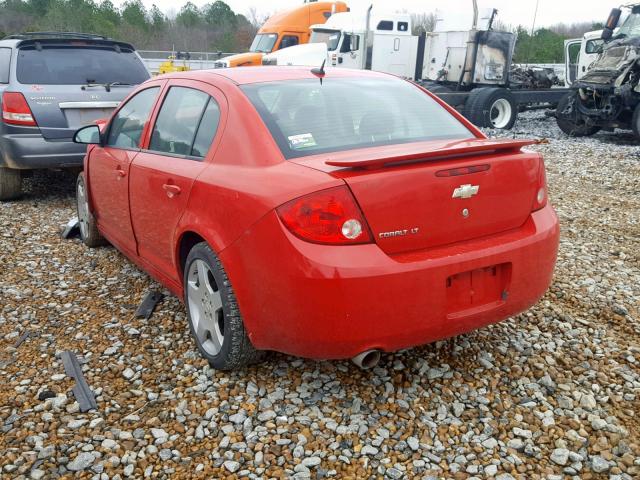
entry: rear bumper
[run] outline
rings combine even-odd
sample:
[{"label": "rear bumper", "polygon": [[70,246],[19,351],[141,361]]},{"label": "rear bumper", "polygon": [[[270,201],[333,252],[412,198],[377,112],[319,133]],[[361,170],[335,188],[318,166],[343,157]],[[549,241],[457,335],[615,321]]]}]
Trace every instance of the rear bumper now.
[{"label": "rear bumper", "polygon": [[[453,336],[497,322],[526,310],[544,294],[551,282],[559,244],[559,226],[557,216],[550,205],[531,215],[522,227],[508,232],[441,248],[388,256],[375,245],[333,247],[311,244],[298,239],[285,230],[274,213],[268,215],[220,255],[235,291],[250,338],[257,348],[273,350],[310,358],[349,358],[368,349],[395,351]],[[507,293],[481,305],[460,308],[460,301],[448,289],[448,280],[453,276],[495,265],[508,265],[508,278],[504,286]]]},{"label": "rear bumper", "polygon": [[70,141],[46,141],[40,133],[28,133],[26,134],[6,134],[0,135],[0,166],[18,169],[36,169],[81,167],[86,150],[86,145],[76,144]]}]

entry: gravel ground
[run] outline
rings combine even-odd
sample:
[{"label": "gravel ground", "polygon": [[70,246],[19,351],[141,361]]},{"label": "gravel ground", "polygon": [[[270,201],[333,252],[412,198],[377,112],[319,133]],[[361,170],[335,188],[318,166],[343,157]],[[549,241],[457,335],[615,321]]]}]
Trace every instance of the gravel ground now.
[{"label": "gravel ground", "polygon": [[[510,135],[547,136],[551,143],[536,147],[546,155],[551,196],[564,228],[554,285],[538,305],[520,316],[470,334],[386,356],[374,371],[361,371],[349,362],[314,362],[272,353],[263,364],[230,374],[212,371],[197,353],[188,333],[184,308],[175,297],[166,297],[149,321],[133,319],[133,312],[147,290],[158,286],[112,248],[88,250],[77,240],[61,241],[59,231],[73,214],[74,177],[60,173],[38,174],[28,181],[28,193],[22,201],[0,204],[0,378],[0,478],[50,478],[62,475],[86,478],[234,478],[238,477],[353,478],[604,478],[627,479],[640,478],[640,149],[629,135],[601,134],[586,140],[566,139],[542,113],[527,114]],[[58,354],[67,348],[79,355],[86,378],[96,394],[99,409],[81,414]],[[27,330],[31,336],[15,349],[16,340]],[[53,392],[54,397],[41,401],[43,392]]]}]

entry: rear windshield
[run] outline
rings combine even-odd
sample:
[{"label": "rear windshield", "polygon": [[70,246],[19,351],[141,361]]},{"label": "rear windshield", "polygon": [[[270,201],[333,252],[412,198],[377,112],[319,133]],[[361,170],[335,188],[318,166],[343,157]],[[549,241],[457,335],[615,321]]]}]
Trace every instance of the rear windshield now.
[{"label": "rear windshield", "polygon": [[385,145],[406,143],[430,140],[475,138],[468,129],[428,95],[411,83],[393,78],[331,78],[330,72],[322,84],[316,79],[250,84],[241,87],[258,111],[286,158],[293,158],[322,153]]},{"label": "rear windshield", "polygon": [[18,81],[23,84],[62,85],[81,85],[91,83],[110,83],[117,82],[124,84],[136,85],[143,82],[149,78],[149,74],[141,61],[133,51],[124,49],[119,53],[112,47],[97,47],[59,46],[54,47],[44,46],[39,51],[34,47],[24,47],[19,50],[16,73]]}]

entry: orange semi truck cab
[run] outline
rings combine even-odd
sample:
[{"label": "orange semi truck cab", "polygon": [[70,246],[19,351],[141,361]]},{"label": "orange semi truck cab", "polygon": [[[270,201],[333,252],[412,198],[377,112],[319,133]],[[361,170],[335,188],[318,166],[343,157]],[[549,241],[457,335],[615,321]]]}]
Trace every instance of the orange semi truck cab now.
[{"label": "orange semi truck cab", "polygon": [[258,32],[251,45],[249,52],[226,57],[215,63],[215,68],[224,68],[244,66],[261,66],[263,55],[284,48],[306,43],[310,40],[310,25],[323,24],[332,14],[350,11],[346,3],[339,1],[334,2],[306,1],[304,5],[275,14],[268,19]]}]

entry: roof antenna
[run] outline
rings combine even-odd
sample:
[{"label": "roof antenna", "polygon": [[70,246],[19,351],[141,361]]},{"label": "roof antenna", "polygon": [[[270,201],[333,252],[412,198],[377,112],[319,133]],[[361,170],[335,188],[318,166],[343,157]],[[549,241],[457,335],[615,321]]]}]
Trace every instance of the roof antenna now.
[{"label": "roof antenna", "polygon": [[312,74],[320,79],[320,83],[322,86],[323,80],[324,76],[325,77],[326,73],[325,69],[324,69],[326,61],[326,57],[323,61],[322,65],[318,68],[317,67],[312,69],[311,72]]}]

